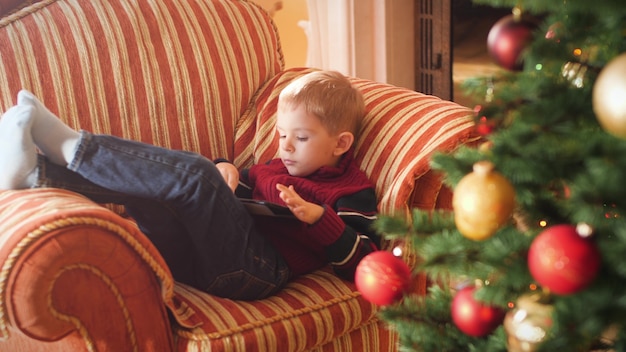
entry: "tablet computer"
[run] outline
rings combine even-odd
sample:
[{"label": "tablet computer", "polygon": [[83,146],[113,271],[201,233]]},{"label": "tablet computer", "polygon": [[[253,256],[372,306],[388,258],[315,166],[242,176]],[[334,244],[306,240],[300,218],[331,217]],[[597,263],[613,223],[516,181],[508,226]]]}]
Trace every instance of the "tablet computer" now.
[{"label": "tablet computer", "polygon": [[296,218],[293,214],[287,207],[274,203],[266,201],[252,199],[240,198],[240,200],[251,214],[261,216],[279,217],[292,218]]}]

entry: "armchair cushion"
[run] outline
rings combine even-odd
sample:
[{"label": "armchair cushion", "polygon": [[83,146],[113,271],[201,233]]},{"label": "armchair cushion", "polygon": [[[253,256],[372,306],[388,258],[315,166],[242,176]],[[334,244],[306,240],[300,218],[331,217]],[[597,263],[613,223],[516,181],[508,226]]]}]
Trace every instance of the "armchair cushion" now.
[{"label": "armchair cushion", "polygon": [[[178,350],[206,350],[227,351],[231,350],[246,351],[252,350],[267,351],[305,351],[339,339],[343,345],[343,349],[357,351],[370,344],[371,333],[377,336],[376,346],[387,346],[383,350],[394,350],[396,342],[393,332],[382,329],[376,316],[377,308],[362,299],[352,283],[341,280],[328,268],[298,278],[289,283],[287,287],[276,295],[263,300],[249,302],[235,301],[208,295],[186,285],[176,284],[175,291],[178,297],[195,310],[202,313],[202,324],[194,329],[175,328],[175,336]],[[339,338],[351,332],[355,332],[351,338]],[[369,328],[356,332],[364,326]]]}]

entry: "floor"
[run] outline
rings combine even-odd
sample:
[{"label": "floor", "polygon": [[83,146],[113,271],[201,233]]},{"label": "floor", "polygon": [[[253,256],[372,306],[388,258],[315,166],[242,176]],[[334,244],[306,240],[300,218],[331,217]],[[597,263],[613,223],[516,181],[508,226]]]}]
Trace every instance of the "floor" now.
[{"label": "floor", "polygon": [[466,96],[459,85],[467,78],[491,75],[502,68],[494,64],[489,56],[487,49],[487,36],[491,28],[495,22],[507,14],[507,11],[475,7],[460,6],[453,11],[453,62],[452,67],[453,91],[453,100],[463,105],[471,107],[479,103],[476,99]]}]

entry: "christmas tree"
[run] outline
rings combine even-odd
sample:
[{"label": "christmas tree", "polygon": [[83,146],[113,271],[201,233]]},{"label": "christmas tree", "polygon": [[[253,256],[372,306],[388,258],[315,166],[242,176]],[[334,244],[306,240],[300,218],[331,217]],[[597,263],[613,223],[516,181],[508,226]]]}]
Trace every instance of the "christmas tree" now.
[{"label": "christmas tree", "polygon": [[480,99],[475,111],[477,128],[485,138],[479,147],[464,147],[451,154],[436,154],[431,165],[444,174],[446,184],[454,190],[453,210],[430,212],[415,210],[411,219],[385,216],[376,224],[388,237],[404,241],[421,258],[414,271],[427,274],[432,283],[426,297],[406,292],[383,304],[381,315],[400,335],[401,350],[410,351],[555,351],[626,350],[626,337],[623,331],[626,320],[626,8],[622,0],[572,0],[556,1],[534,0],[474,0],[475,4],[509,8],[515,11],[494,25],[486,39],[490,53],[503,70],[490,77],[479,77],[466,83],[465,87]]}]

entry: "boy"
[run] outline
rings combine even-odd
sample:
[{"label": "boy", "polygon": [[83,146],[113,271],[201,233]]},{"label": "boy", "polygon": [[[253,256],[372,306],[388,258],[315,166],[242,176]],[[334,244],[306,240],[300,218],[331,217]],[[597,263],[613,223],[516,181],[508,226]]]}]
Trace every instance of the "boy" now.
[{"label": "boy", "polygon": [[[376,200],[372,185],[353,161],[353,145],[364,110],[363,98],[344,76],[335,72],[314,72],[297,79],[284,89],[279,96],[276,130],[279,136],[279,158],[243,171],[240,176],[236,168],[225,160],[211,161],[194,153],[170,150],[106,135],[94,135],[86,131],[76,132],[63,123],[28,91],[18,93],[18,104],[7,111],[0,120],[0,189],[16,189],[34,187],[60,187],[80,193],[99,203],[121,203],[165,258],[175,279],[212,294],[233,299],[259,299],[275,293],[292,277],[312,271],[330,263],[340,277],[352,280],[356,266],[362,257],[375,250],[379,239],[370,226],[376,215]],[[244,196],[282,204],[288,207],[299,221],[271,222],[252,218],[237,197]]]}]

